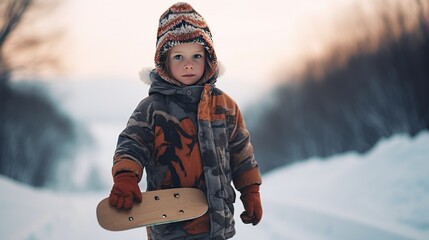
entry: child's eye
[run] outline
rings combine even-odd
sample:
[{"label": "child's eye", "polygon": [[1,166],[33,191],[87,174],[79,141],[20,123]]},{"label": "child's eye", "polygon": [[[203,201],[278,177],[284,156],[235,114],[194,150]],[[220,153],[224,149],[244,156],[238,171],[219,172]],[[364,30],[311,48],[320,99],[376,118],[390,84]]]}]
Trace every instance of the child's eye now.
[{"label": "child's eye", "polygon": [[178,60],[180,60],[184,57],[181,55],[175,55],[174,54],[173,59]]},{"label": "child's eye", "polygon": [[195,54],[194,57],[194,59],[200,59],[204,57],[200,54]]}]

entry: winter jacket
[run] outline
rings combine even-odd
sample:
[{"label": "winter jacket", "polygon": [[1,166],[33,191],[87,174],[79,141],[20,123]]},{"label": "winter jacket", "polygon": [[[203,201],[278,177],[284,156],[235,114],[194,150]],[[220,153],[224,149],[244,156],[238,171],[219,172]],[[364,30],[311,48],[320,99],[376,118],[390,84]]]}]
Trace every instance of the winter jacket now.
[{"label": "winter jacket", "polygon": [[[209,232],[205,235],[207,239],[225,239],[230,238],[235,234],[233,214],[234,210],[235,192],[231,185],[232,181],[237,189],[253,184],[261,184],[261,178],[253,152],[249,134],[245,127],[244,120],[236,103],[222,91],[214,86],[215,79],[201,86],[191,86],[179,87],[162,80],[156,72],[151,72],[152,83],[148,97],[142,100],[131,116],[125,129],[120,133],[113,163],[112,175],[122,171],[134,171],[141,179],[144,168],[147,175],[147,191],[169,188],[184,187],[194,187],[203,190],[207,197],[209,207],[208,214],[210,221]],[[180,222],[150,227],[150,234],[153,239],[193,239],[185,229],[187,222]]]}]

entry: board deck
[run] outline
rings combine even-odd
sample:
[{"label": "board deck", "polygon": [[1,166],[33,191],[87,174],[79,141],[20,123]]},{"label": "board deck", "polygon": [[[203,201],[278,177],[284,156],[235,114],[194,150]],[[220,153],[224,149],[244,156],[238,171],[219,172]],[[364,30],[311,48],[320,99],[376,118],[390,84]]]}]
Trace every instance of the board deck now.
[{"label": "board deck", "polygon": [[120,231],[140,227],[169,223],[193,219],[201,216],[207,212],[208,208],[206,196],[201,190],[194,188],[176,188],[146,192],[142,192],[142,203],[134,203],[132,210],[119,210],[109,205],[108,198],[103,199],[97,206],[96,213],[99,224],[105,229],[113,231]]}]

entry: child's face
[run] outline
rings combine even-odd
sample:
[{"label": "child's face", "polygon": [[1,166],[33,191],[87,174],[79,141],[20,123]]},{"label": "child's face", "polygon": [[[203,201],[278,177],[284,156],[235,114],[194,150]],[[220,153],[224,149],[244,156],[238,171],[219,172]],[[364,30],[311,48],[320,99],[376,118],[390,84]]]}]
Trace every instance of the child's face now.
[{"label": "child's face", "polygon": [[172,76],[178,81],[186,85],[192,85],[199,81],[202,77],[204,73],[205,67],[205,51],[202,45],[195,43],[185,43],[174,46],[170,51],[168,62],[170,71]]}]

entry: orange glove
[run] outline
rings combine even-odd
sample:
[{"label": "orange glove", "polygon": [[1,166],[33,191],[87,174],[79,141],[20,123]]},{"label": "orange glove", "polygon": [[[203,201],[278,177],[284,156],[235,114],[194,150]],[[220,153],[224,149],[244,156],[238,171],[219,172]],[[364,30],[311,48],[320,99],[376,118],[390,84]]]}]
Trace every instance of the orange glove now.
[{"label": "orange glove", "polygon": [[138,179],[137,175],[133,172],[123,172],[114,176],[114,184],[111,191],[109,198],[109,204],[113,207],[120,209],[130,210],[133,206],[133,200],[139,203],[142,201],[142,197],[140,189],[138,185]]},{"label": "orange glove", "polygon": [[241,220],[242,218],[243,223],[248,224],[252,223],[253,225],[257,225],[260,221],[262,217],[262,209],[259,190],[259,185],[254,184],[256,185],[253,185],[247,186],[240,190],[241,194],[240,198],[243,203],[245,211],[240,215]]}]

